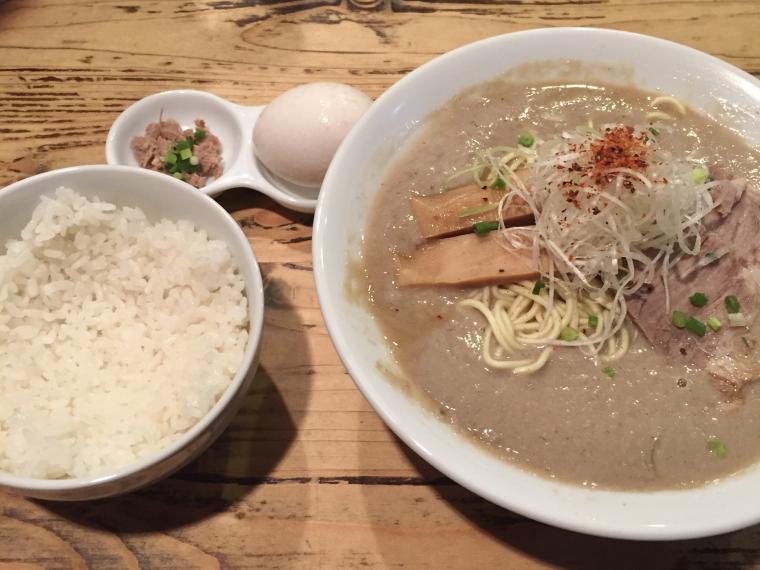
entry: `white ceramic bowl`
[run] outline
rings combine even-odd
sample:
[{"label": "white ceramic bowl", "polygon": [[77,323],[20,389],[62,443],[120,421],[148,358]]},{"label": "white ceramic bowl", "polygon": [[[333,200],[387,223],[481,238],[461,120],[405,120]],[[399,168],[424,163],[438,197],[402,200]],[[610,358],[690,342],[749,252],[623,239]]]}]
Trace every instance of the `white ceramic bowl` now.
[{"label": "white ceramic bowl", "polygon": [[543,522],[573,530],[603,536],[636,539],[678,539],[722,533],[760,521],[760,469],[752,468],[715,484],[691,490],[637,493],[593,490],[550,481],[504,463],[463,438],[392,385],[379,373],[376,362],[387,362],[387,351],[381,335],[368,313],[344,296],[347,262],[356,258],[370,203],[391,156],[434,109],[465,88],[491,78],[520,65],[543,60],[581,60],[596,68],[596,77],[577,77],[607,82],[630,82],[647,90],[675,94],[706,113],[723,119],[755,145],[760,144],[760,83],[748,74],[711,56],[683,46],[650,37],[616,31],[566,28],[528,31],[491,38],[458,49],[437,58],[409,74],[380,97],[344,141],[330,166],[319,197],[313,246],[315,278],[322,310],[333,342],[356,384],[392,430],[422,457],[457,482],[492,502]]},{"label": "white ceramic bowl", "polygon": [[249,337],[240,368],[221,398],[205,417],[167,448],[143,460],[118,470],[97,476],[57,480],[29,479],[0,472],[0,487],[17,494],[46,499],[63,500],[81,500],[98,498],[126,492],[151,483],[178,469],[206,449],[222,432],[237,411],[247,392],[257,367],[264,308],[262,283],[259,268],[245,235],[231,216],[212,199],[188,185],[162,174],[137,168],[110,166],[82,166],[52,171],[23,180],[0,190],[0,243],[3,247],[7,239],[17,236],[29,219],[41,196],[51,194],[60,186],[70,187],[85,195],[95,195],[119,206],[138,206],[152,219],[166,218],[191,220],[199,227],[205,229],[211,237],[223,240],[228,244],[239,266],[245,285],[249,308]]},{"label": "white ceramic bowl", "polygon": [[137,166],[130,144],[133,137],[142,135],[149,123],[156,121],[162,112],[168,118],[174,119],[185,128],[191,127],[196,119],[203,118],[221,142],[223,173],[198,191],[213,197],[231,188],[242,187],[249,188],[263,193],[287,208],[302,212],[313,212],[316,206],[316,198],[320,189],[300,186],[288,182],[269,172],[256,158],[253,141],[253,129],[265,106],[250,107],[233,103],[214,94],[195,90],[174,90],[152,94],[136,102],[123,111],[112,124],[106,139],[105,156],[109,165]]}]

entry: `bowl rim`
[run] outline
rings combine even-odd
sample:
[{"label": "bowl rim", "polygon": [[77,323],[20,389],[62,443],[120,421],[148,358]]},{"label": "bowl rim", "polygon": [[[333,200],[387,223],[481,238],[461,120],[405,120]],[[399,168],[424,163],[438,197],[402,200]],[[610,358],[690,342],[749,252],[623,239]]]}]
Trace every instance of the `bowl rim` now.
[{"label": "bowl rim", "polygon": [[[694,538],[716,535],[732,531],[760,522],[760,507],[752,514],[719,520],[709,517],[692,521],[683,527],[655,524],[629,524],[623,521],[615,529],[595,517],[583,518],[578,513],[554,511],[550,507],[527,504],[517,498],[493,492],[474,475],[464,473],[449,459],[433,456],[415,432],[402,426],[402,418],[393,410],[383,407],[378,401],[379,397],[364,371],[367,367],[351,348],[351,336],[342,324],[340,312],[333,305],[331,288],[326,268],[326,255],[332,253],[325,247],[324,236],[328,231],[328,211],[326,204],[331,194],[337,192],[336,181],[345,157],[365,127],[378,112],[379,107],[435,68],[444,67],[464,53],[482,49],[491,44],[496,45],[508,38],[550,37],[562,34],[585,38],[611,38],[649,43],[678,54],[682,57],[696,57],[709,62],[713,67],[758,89],[760,81],[748,73],[712,55],[672,41],[638,33],[600,28],[563,27],[532,29],[493,36],[461,46],[436,57],[411,71],[378,97],[375,103],[357,123],[338,149],[324,180],[315,215],[312,247],[315,285],[321,309],[328,332],[344,365],[361,392],[389,428],[407,445],[421,457],[452,480],[489,501],[535,520],[565,529],[603,537],[638,540],[670,540]],[[711,483],[701,487],[684,490],[643,491],[585,490],[591,493],[611,495],[624,501],[636,495],[653,496],[660,494],[691,494],[692,498]],[[533,475],[546,483],[548,495],[551,491],[550,486],[579,490],[580,486],[561,483]],[[518,467],[508,465],[511,470],[530,473]],[[715,486],[733,479],[730,475]]]},{"label": "bowl rim", "polygon": [[182,182],[164,174],[137,167],[110,165],[80,165],[52,170],[20,180],[0,189],[0,204],[11,194],[25,191],[27,186],[63,175],[90,172],[139,178],[143,177],[152,178],[166,184],[170,191],[178,193],[178,197],[197,200],[215,216],[219,217],[230,230],[234,240],[242,245],[243,258],[240,262],[250,266],[252,270],[254,299],[247,295],[249,303],[254,302],[253,312],[254,318],[249,324],[249,335],[240,367],[217,402],[200,420],[168,446],[141,459],[115,470],[100,474],[66,479],[44,479],[24,477],[0,471],[0,487],[17,490],[23,493],[72,491],[96,487],[126,479],[164,461],[187,446],[209,428],[235,398],[251,367],[255,365],[255,357],[260,343],[263,326],[264,300],[263,284],[260,269],[253,250],[242,229],[222,206],[205,194]]}]

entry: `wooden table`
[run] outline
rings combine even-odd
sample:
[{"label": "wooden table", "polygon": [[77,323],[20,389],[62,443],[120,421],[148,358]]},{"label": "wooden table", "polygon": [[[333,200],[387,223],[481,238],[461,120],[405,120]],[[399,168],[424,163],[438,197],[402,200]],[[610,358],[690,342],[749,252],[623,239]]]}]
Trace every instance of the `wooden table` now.
[{"label": "wooden table", "polygon": [[[15,568],[427,568],[431,569],[573,567],[618,568],[741,568],[760,565],[760,527],[712,539],[661,544],[638,544],[587,537],[541,525],[497,507],[464,490],[421,461],[391,434],[354,386],[333,349],[318,308],[311,272],[311,217],[288,212],[250,191],[230,191],[219,199],[242,225],[261,263],[266,284],[267,302],[261,367],[242,411],[219,441],[196,462],[169,479],[137,493],[103,501],[74,504],[43,503],[0,494],[0,570]],[[317,80],[346,82],[375,97],[405,73],[442,52],[482,37],[528,28],[563,25],[593,25],[637,31],[674,40],[709,52],[760,75],[760,4],[759,0],[654,2],[649,0],[472,0],[383,0],[373,7],[357,0],[209,0],[205,1],[61,0],[0,1],[0,186],[40,171],[71,165],[104,162],[104,139],[111,123],[127,104],[153,92],[184,87],[203,89],[244,104],[262,104],[296,84]]]}]

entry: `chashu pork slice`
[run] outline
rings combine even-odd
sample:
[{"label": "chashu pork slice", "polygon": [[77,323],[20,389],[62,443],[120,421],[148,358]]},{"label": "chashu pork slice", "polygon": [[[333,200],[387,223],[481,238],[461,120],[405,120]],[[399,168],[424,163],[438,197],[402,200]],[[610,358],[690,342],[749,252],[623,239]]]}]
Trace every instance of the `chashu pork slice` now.
[{"label": "chashu pork slice", "polygon": [[[711,316],[718,318],[724,326],[716,333],[709,330],[704,337],[698,337],[687,330],[674,327],[666,310],[665,293],[661,279],[656,280],[646,291],[641,290],[627,300],[629,314],[653,345],[665,351],[674,360],[707,370],[716,380],[718,388],[727,394],[736,396],[747,383],[760,379],[760,321],[756,314],[760,306],[760,198],[751,190],[745,191],[747,184],[745,180],[731,178],[718,169],[711,169],[712,178],[723,182],[711,192],[717,207],[705,218],[702,251],[705,255],[715,251],[731,249],[716,262],[700,267],[696,266],[701,258],[685,257],[669,273],[670,310],[680,310],[704,322]],[[735,295],[741,303],[741,311],[750,321],[749,327],[729,327],[724,302],[726,295]],[[696,292],[703,292],[709,301],[704,307],[693,307],[688,298]]]}]

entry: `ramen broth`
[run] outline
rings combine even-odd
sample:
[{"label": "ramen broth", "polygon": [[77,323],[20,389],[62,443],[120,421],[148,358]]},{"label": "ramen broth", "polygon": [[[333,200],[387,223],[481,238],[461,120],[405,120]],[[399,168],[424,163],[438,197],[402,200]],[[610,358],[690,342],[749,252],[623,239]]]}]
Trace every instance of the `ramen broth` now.
[{"label": "ramen broth", "polygon": [[[485,321],[477,311],[456,305],[476,290],[434,287],[400,288],[395,283],[399,258],[411,255],[422,241],[409,206],[410,197],[436,193],[454,185],[448,177],[471,164],[475,152],[486,147],[513,143],[519,132],[529,131],[546,140],[559,132],[589,123],[647,124],[646,114],[655,95],[632,88],[597,84],[517,84],[500,78],[462,93],[431,114],[393,160],[373,203],[364,237],[363,268],[371,309],[403,376],[436,415],[505,460],[543,476],[585,486],[636,490],[695,486],[728,475],[757,461],[760,456],[760,393],[754,383],[745,387],[740,398],[728,399],[717,390],[710,376],[685,359],[676,363],[637,334],[627,355],[614,364],[614,378],[603,372],[604,365],[574,348],[556,348],[546,367],[525,376],[487,368],[481,355]],[[757,154],[737,135],[691,110],[670,124],[667,143],[676,155],[695,154],[749,180],[758,189]],[[718,440],[725,446],[725,455],[710,451],[706,442]]]}]

